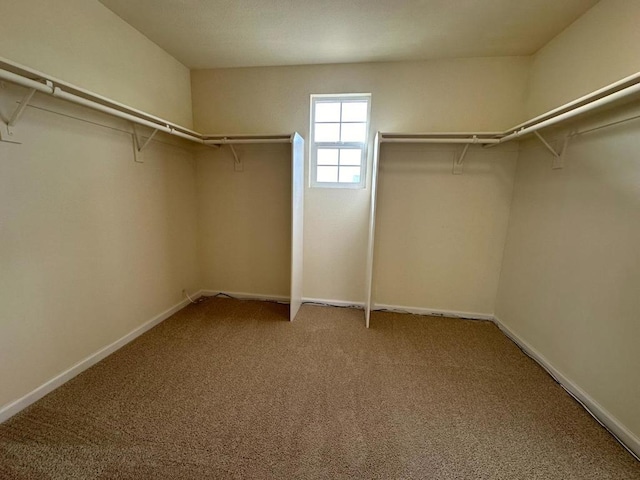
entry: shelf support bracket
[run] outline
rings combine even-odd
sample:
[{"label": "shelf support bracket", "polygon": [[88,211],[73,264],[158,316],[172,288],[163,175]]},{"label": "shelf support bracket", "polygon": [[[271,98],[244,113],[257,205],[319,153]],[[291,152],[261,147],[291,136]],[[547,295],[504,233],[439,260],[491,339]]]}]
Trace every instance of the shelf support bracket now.
[{"label": "shelf support bracket", "polygon": [[455,175],[459,175],[463,173],[464,161],[467,152],[470,145],[471,144],[465,144],[460,155],[456,158],[454,160],[453,168],[453,172],[451,172]]},{"label": "shelf support bracket", "polygon": [[[455,175],[459,175],[463,173],[464,161],[466,155],[471,143],[466,143],[463,148],[461,153],[458,157],[454,158],[453,171],[451,172]],[[472,143],[477,143],[477,136],[474,134]]]},{"label": "shelf support bracket", "polygon": [[139,163],[144,163],[144,159],[142,153],[145,148],[149,145],[151,141],[157,133],[159,129],[154,129],[150,135],[143,143],[141,137],[138,131],[135,123],[132,123],[133,128],[134,132],[132,135],[134,150],[134,160]]},{"label": "shelf support bracket", "polygon": [[569,141],[570,135],[565,136],[562,147],[560,152],[556,151],[542,136],[538,131],[533,131],[536,136],[549,152],[553,155],[552,169],[562,169],[564,166],[564,159],[567,148]]},{"label": "shelf support bracket", "polygon": [[228,145],[234,158],[234,170],[239,172],[243,171],[243,164],[236,151],[233,145],[234,144],[228,143]]},{"label": "shelf support bracket", "polygon": [[146,141],[142,142],[142,138],[138,132],[135,124],[132,124],[133,126],[136,143],[137,150],[140,152],[144,150],[148,145],[157,133],[159,129],[154,129],[150,136],[148,137],[147,137]]},{"label": "shelf support bracket", "polygon": [[571,135],[566,135],[564,139],[561,151],[559,156],[554,158],[552,166],[553,169],[560,169],[564,168],[564,162],[568,145],[571,137]]},{"label": "shelf support bracket", "polygon": [[11,127],[15,126],[21,117],[24,111],[29,104],[36,91],[35,89],[30,89],[25,95],[23,99],[20,103],[16,109],[8,122],[8,126]]},{"label": "shelf support bracket", "polygon": [[35,89],[29,89],[13,113],[8,121],[3,121],[4,124],[2,129],[0,129],[0,141],[3,141],[13,143],[22,143],[14,137],[14,132],[13,127],[17,124],[36,91]]}]

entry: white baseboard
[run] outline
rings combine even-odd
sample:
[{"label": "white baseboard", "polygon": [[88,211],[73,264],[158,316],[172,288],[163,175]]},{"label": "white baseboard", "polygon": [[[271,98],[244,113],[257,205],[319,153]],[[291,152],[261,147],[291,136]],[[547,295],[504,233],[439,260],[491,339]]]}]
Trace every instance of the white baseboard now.
[{"label": "white baseboard", "polygon": [[455,311],[435,309],[404,306],[381,304],[375,304],[371,307],[373,311],[382,310],[401,313],[408,313],[422,315],[445,317],[480,320],[486,320],[493,321],[495,317],[491,314],[487,314],[472,312]]},{"label": "white baseboard", "polygon": [[[101,349],[87,357],[24,396],[0,408],[0,424],[35,402],[119,349],[188,305],[190,301],[186,299],[171,307],[127,334],[111,344]],[[202,292],[198,292],[191,297],[195,300],[201,296]]]},{"label": "white baseboard", "polygon": [[283,303],[290,303],[290,297],[286,296],[273,295],[269,294],[262,294],[242,292],[219,291],[213,290],[201,290],[200,292],[202,296],[210,297],[218,295],[227,295],[234,298],[244,300],[273,301]]},{"label": "white baseboard", "polygon": [[[408,313],[412,314],[445,317],[480,320],[486,320],[493,321],[494,317],[490,314],[485,314],[470,312],[453,311],[393,305],[381,304],[374,304],[372,310],[382,310],[400,313]],[[303,297],[303,303],[312,303],[331,306],[364,309],[364,302],[336,300],[332,299],[326,299]]]},{"label": "white baseboard", "polygon": [[539,352],[503,323],[499,318],[494,316],[494,321],[501,331],[515,343],[529,356],[539,364],[573,397],[604,427],[636,458],[640,461],[640,439],[630,431],[615,417],[563,373],[555,367]]},{"label": "white baseboard", "polygon": [[[564,374],[556,368],[540,353],[494,315],[379,304],[375,304],[373,309],[412,313],[420,315],[426,315],[485,320],[491,320],[513,341],[528,355],[540,365],[601,424],[615,436],[618,440],[636,459],[640,460],[640,439],[631,432],[616,418]],[[82,360],[21,398],[1,407],[0,412],[0,424],[92,366],[179,311],[191,302],[187,299],[166,310],[116,341]],[[241,299],[264,300],[288,303],[289,298],[284,296],[253,294],[241,292],[219,292],[208,290],[202,290],[191,296],[194,300],[202,296],[212,296],[222,293]],[[365,303],[336,300],[322,299],[304,297],[303,302],[345,307],[363,308]]]},{"label": "white baseboard", "polygon": [[325,299],[306,297],[302,297],[303,304],[307,303],[331,306],[342,307],[348,307],[362,309],[364,308],[364,302],[348,301],[329,299]]}]

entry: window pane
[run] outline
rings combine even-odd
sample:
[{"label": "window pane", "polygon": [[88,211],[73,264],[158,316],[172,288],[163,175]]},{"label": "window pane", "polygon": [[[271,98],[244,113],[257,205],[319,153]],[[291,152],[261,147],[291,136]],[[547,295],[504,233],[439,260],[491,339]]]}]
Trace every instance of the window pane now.
[{"label": "window pane", "polygon": [[339,178],[339,183],[360,183],[360,167],[340,167]]},{"label": "window pane", "polygon": [[362,151],[361,149],[340,149],[340,165],[357,165],[357,166],[361,165]]},{"label": "window pane", "polygon": [[338,155],[339,149],[317,149],[317,165],[338,165]]},{"label": "window pane", "polygon": [[340,123],[329,123],[325,124],[315,124],[315,142],[338,142],[340,139]]},{"label": "window pane", "polygon": [[366,122],[367,118],[367,102],[347,102],[342,104],[342,122]]},{"label": "window pane", "polygon": [[366,123],[350,123],[348,124],[341,124],[341,142],[365,142]]},{"label": "window pane", "polygon": [[327,103],[319,102],[315,104],[315,122],[340,122],[340,103]]},{"label": "window pane", "polygon": [[317,182],[337,182],[338,176],[338,166],[317,166]]}]

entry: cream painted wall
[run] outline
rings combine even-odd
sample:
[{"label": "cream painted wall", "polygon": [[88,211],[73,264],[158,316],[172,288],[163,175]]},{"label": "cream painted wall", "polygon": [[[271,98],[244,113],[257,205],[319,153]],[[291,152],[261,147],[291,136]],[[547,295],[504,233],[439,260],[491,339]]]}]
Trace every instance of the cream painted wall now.
[{"label": "cream painted wall", "polygon": [[217,150],[205,150],[198,153],[198,182],[200,258],[203,284],[208,290],[242,293],[257,293],[273,296],[290,297],[291,239],[291,146],[286,144],[274,144],[267,146],[240,145],[235,147],[243,166],[243,172],[234,171],[234,159],[228,147]]},{"label": "cream painted wall", "polygon": [[640,2],[636,0],[601,0],[536,54],[533,59],[527,103],[527,118],[530,118],[639,71],[640,67],[640,29],[638,23],[640,16]]},{"label": "cream painted wall", "polygon": [[53,2],[46,0],[3,0],[0,4],[0,56],[41,71],[45,73],[187,127],[192,127],[190,80],[190,71],[175,59],[109,10],[96,0],[66,0],[62,2]]},{"label": "cream painted wall", "polygon": [[306,134],[309,122],[309,95],[313,93],[372,92],[372,128],[387,131],[488,130],[506,128],[523,117],[522,104],[525,98],[525,84],[528,77],[530,61],[529,57],[501,57],[410,62],[284,67],[242,68],[192,71],[194,120],[197,130],[212,133],[278,133],[298,130]]},{"label": "cream painted wall", "polygon": [[[537,143],[527,142],[520,154],[496,310],[498,318],[544,356],[553,365],[581,388],[640,440],[640,413],[638,406],[640,383],[638,379],[640,324],[637,317],[640,310],[640,197],[639,126],[636,122],[575,138],[571,141],[564,170],[552,170],[550,154]],[[584,121],[576,128],[586,128]]]},{"label": "cream painted wall", "polygon": [[[550,155],[538,144],[530,141],[525,144],[519,159],[496,309],[497,317],[596,402],[619,424],[630,445],[640,454],[640,383],[638,379],[640,325],[638,321],[640,282],[640,175],[638,121],[573,138],[570,144],[564,169],[552,171]],[[529,113],[538,113],[640,70],[640,58],[637,47],[640,37],[637,21],[640,16],[640,3],[635,1],[603,0],[537,54],[534,59],[528,106]],[[640,104],[626,105],[562,127],[567,130],[579,129],[640,113]],[[564,132],[546,132],[550,139]]]},{"label": "cream painted wall", "polygon": [[[206,70],[192,72],[195,129],[211,133],[280,133],[298,131],[308,140],[309,94],[372,92],[372,131],[444,131],[473,129],[500,130],[522,119],[529,59],[517,57],[369,64]],[[350,301],[364,301],[365,248],[366,247],[370,189],[353,190],[305,188],[305,222],[304,293],[305,297]],[[215,181],[214,169],[205,168],[201,158],[198,163],[200,190],[200,212],[216,208],[211,195],[203,194],[202,189]],[[205,243],[200,250],[204,265],[214,265],[213,249]],[[201,231],[215,231],[214,217],[201,216]],[[449,236],[457,227],[453,220],[441,226],[442,235]],[[484,303],[485,292],[471,291],[469,295],[483,297],[477,304]],[[245,237],[251,230],[238,225],[238,233]],[[467,247],[485,239],[468,237]],[[243,291],[251,291],[248,279],[246,285],[236,285]],[[465,188],[461,182],[457,192],[464,197]],[[422,299],[411,298],[415,305]],[[503,235],[507,225],[500,225]]]},{"label": "cream painted wall", "polygon": [[465,157],[464,174],[452,176],[452,167],[455,156],[460,155],[461,148],[451,146],[382,144],[375,244],[373,296],[374,303],[493,315],[510,206],[518,149],[514,144],[489,150],[472,146]]},{"label": "cream painted wall", "polygon": [[[17,399],[181,301],[183,288],[198,289],[200,284],[196,253],[196,204],[195,185],[196,167],[192,152],[181,147],[152,142],[145,153],[145,164],[134,163],[131,135],[32,108],[28,108],[16,129],[24,141],[22,145],[0,143],[0,407]],[[131,129],[127,123],[37,94],[33,103],[38,106],[95,121],[120,129]],[[25,91],[11,86],[0,91],[0,110],[5,114]]]},{"label": "cream painted wall", "polygon": [[[195,163],[192,151],[153,142],[145,153],[146,164],[134,163],[131,136],[29,107],[14,132],[25,142],[21,145],[0,142],[0,407],[19,398],[182,300],[182,288],[197,289],[200,284],[196,253],[196,228]],[[64,2],[64,8],[43,0],[8,0],[0,4],[0,55],[119,101],[185,125],[191,125],[190,74],[186,68],[96,1],[71,0]],[[130,131],[129,124],[37,94],[33,104]],[[24,91],[12,85],[0,90],[0,111],[7,119]]]}]

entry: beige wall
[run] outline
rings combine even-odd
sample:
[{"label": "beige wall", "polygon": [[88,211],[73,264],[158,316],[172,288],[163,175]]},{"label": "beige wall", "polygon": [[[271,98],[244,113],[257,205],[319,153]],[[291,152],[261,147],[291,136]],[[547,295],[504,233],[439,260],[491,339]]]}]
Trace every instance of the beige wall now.
[{"label": "beige wall", "polygon": [[373,296],[374,303],[493,315],[510,206],[518,149],[513,145],[488,150],[471,146],[465,158],[464,174],[452,175],[453,158],[460,154],[461,148],[450,146],[386,144],[382,146],[375,244]]},{"label": "beige wall", "polygon": [[533,59],[526,112],[528,118],[549,110],[636,72],[640,71],[640,29],[637,24],[640,17],[640,2],[636,0],[601,0],[536,54]]},{"label": "beige wall", "polygon": [[[14,132],[24,141],[23,145],[0,143],[0,408],[21,397],[183,300],[182,288],[197,289],[201,284],[196,256],[197,238],[196,166],[191,149],[152,142],[145,153],[146,164],[134,163],[131,135],[28,107]],[[0,55],[145,110],[185,124],[191,124],[189,71],[95,1],[66,1],[64,9],[49,2],[33,0],[10,1],[0,4]],[[37,93],[31,104],[131,132],[130,124]],[[0,112],[7,119],[25,90],[9,84],[0,91]],[[157,140],[172,141],[159,135]]]},{"label": "beige wall", "polygon": [[[195,164],[192,151],[153,142],[145,153],[145,164],[134,163],[131,135],[38,110],[29,107],[17,128],[25,142],[21,145],[0,143],[0,379],[0,407],[24,395],[182,300],[182,288],[197,289],[200,284],[196,259],[196,231]],[[46,97],[36,97],[33,104],[127,130],[128,124]],[[8,99],[18,100],[4,89],[2,106],[5,112]]]},{"label": "beige wall", "polygon": [[204,288],[209,290],[242,293],[257,293],[272,296],[290,297],[291,256],[291,146],[285,143],[266,146],[235,146],[236,151],[242,163],[243,171],[234,171],[234,159],[228,147],[217,150],[204,150],[197,155],[198,167],[197,176],[198,180],[200,263]]},{"label": "beige wall", "polygon": [[[283,146],[239,147],[245,171],[235,173],[228,149],[192,151],[153,142],[142,165],[133,162],[130,135],[29,108],[18,128],[24,145],[0,144],[0,319],[0,406],[20,397],[179,301],[184,287],[286,296],[289,282],[290,151]],[[528,141],[519,157],[514,187],[515,153],[511,147],[482,151],[472,146],[463,176],[450,175],[455,147],[383,147],[377,241],[375,300],[379,303],[480,313],[493,313],[502,246],[507,235],[495,309],[501,320],[590,395],[634,434],[640,437],[640,418],[635,404],[640,393],[636,375],[640,276],[638,212],[640,208],[637,127],[631,124],[572,140],[565,170],[551,170],[548,152]],[[190,127],[192,94],[195,129],[215,133],[277,133],[298,131],[308,139],[310,93],[372,92],[372,131],[428,131],[499,130],[640,70],[638,50],[640,4],[632,0],[603,0],[533,57],[194,71],[188,70],[97,2],[73,0],[59,10],[43,0],[9,0],[0,6],[0,55]],[[369,188],[362,190],[305,189],[305,297],[363,301]],[[125,123],[39,96],[35,104],[127,130]],[[2,97],[1,112],[6,113],[21,90],[10,87]],[[609,113],[580,125],[609,118]]]},{"label": "beige wall", "polygon": [[551,156],[539,144],[527,142],[520,155],[496,311],[498,318],[545,357],[554,366],[640,438],[640,413],[637,407],[640,390],[638,379],[640,324],[637,317],[640,310],[640,221],[640,177],[638,125],[629,124],[572,139],[563,170],[551,170]]},{"label": "beige wall", "polygon": [[[309,95],[313,93],[341,93],[372,92],[372,131],[445,131],[470,129],[501,130],[521,119],[529,59],[519,58],[464,59],[427,62],[206,70],[192,72],[195,126],[197,130],[213,133],[280,133],[298,131],[308,140],[309,108]],[[355,190],[307,188],[305,194],[305,280],[304,293],[305,297],[351,301],[363,301],[369,200],[370,189]],[[205,171],[200,160],[199,165],[199,183],[205,186],[214,181],[213,168]],[[204,195],[200,191],[200,211],[215,208],[212,195]],[[457,228],[452,219],[440,228],[443,235],[449,235]],[[201,230],[214,231],[213,219],[201,217]],[[207,266],[215,263],[207,256],[212,249],[203,244],[203,261]],[[483,238],[467,238],[469,248],[473,242],[484,242]],[[466,198],[462,181],[457,192]],[[411,298],[413,304],[420,304],[421,298]],[[503,233],[507,225],[500,225]]]},{"label": "beige wall", "polygon": [[[636,438],[635,445],[640,445],[640,383],[638,379],[640,324],[637,319],[640,308],[640,221],[640,175],[638,125],[637,121],[574,138],[569,145],[565,169],[552,171],[549,153],[532,140],[526,143],[519,158],[496,311],[500,320],[541,354],[557,369],[594,400]],[[535,56],[528,110],[537,112],[579,96],[591,90],[640,70],[640,57],[638,53],[640,3],[633,1],[606,1],[601,2]],[[577,129],[640,113],[638,102],[561,127],[566,130]],[[544,132],[552,140],[554,132]]]},{"label": "beige wall", "polygon": [[192,126],[190,82],[190,73],[188,69],[96,0],[65,0],[61,2],[52,2],[48,0],[3,0],[0,5],[0,56],[41,71],[45,73],[187,127]]},{"label": "beige wall", "polygon": [[411,62],[326,65],[318,66],[242,68],[192,71],[193,108],[196,130],[211,133],[277,133],[294,131],[307,132],[309,121],[309,95],[313,93],[372,92],[372,122],[374,130],[395,131],[437,131],[502,129],[523,118],[523,105],[530,61],[529,57],[503,57]]}]

